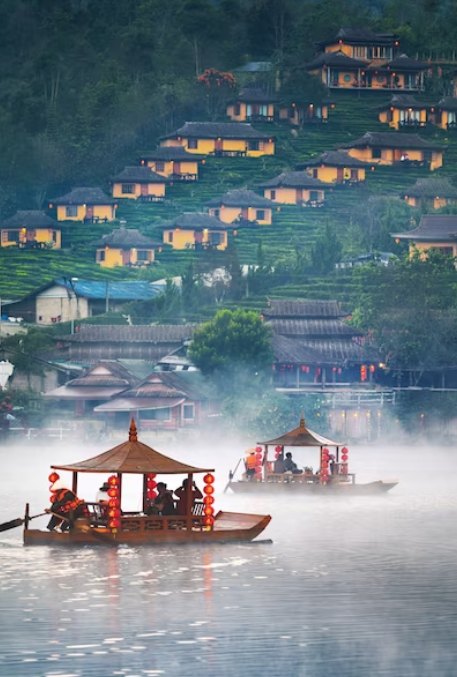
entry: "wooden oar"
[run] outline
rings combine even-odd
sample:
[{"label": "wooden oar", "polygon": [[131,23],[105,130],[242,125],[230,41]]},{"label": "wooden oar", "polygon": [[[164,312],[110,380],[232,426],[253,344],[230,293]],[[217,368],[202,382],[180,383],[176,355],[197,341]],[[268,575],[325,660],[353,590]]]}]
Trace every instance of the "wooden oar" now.
[{"label": "wooden oar", "polygon": [[231,482],[235,475],[240,464],[242,459],[240,458],[237,464],[233,473],[230,470],[229,477],[229,481],[226,486],[223,492],[223,493],[227,493],[226,492],[229,487]]},{"label": "wooden oar", "polygon": [[[0,524],[0,532],[6,531],[23,525],[27,521],[23,518],[19,518]],[[42,516],[48,513],[44,512],[43,513],[29,517],[28,516],[28,521]]]}]

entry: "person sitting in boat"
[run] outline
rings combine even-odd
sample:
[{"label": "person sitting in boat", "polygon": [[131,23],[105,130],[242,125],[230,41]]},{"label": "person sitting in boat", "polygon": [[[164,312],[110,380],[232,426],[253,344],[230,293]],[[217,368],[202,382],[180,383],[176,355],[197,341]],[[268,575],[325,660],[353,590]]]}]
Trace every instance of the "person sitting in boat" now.
[{"label": "person sitting in boat", "polygon": [[[187,478],[184,479],[181,487],[174,491],[174,495],[178,497],[177,510],[178,515],[187,515],[187,498],[188,486],[189,482]],[[193,509],[194,504],[196,500],[203,498],[203,495],[196,485],[193,481],[192,490],[191,509]]]},{"label": "person sitting in boat", "polygon": [[293,474],[302,474],[302,470],[298,468],[297,464],[293,461],[291,452],[287,452],[286,457],[284,462],[285,470],[286,472],[290,472]]},{"label": "person sitting in boat", "polygon": [[257,462],[256,457],[255,450],[252,450],[246,458],[245,460],[246,474],[246,479],[250,481],[254,478],[256,471]]},{"label": "person sitting in boat", "polygon": [[330,455],[329,458],[329,464],[330,474],[333,475],[338,474],[338,467],[336,461],[336,459],[334,455]]},{"label": "person sitting in boat", "polygon": [[110,499],[108,492],[110,488],[110,486],[108,482],[104,482],[97,492],[95,500],[98,503],[107,503]]},{"label": "person sitting in boat", "polygon": [[[52,499],[51,509],[46,509],[46,511],[53,514],[47,526],[48,531],[54,531],[60,524],[62,532],[68,530],[72,525],[72,521],[77,518],[86,514],[87,510],[84,501],[78,498],[74,492],[66,487],[60,479],[51,485]],[[59,519],[60,515],[64,519]],[[72,519],[69,518],[72,514]]]},{"label": "person sitting in boat", "polygon": [[146,515],[152,515],[156,514],[166,516],[176,514],[176,511],[171,492],[167,490],[167,485],[163,482],[158,482],[157,487],[157,492],[158,494],[146,510]]},{"label": "person sitting in boat", "polygon": [[286,468],[285,469],[284,453],[280,452],[277,458],[274,463],[274,473],[277,474],[282,474],[285,472]]}]

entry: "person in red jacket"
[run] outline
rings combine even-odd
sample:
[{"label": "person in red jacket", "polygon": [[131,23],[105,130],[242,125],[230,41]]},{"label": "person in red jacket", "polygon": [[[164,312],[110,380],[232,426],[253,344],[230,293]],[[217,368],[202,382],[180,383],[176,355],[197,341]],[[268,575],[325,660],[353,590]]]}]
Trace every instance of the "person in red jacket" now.
[{"label": "person in red jacket", "polygon": [[[52,485],[51,490],[53,497],[51,509],[45,511],[53,513],[47,527],[48,531],[54,531],[60,524],[62,531],[68,530],[71,526],[71,517],[74,519],[85,514],[86,510],[83,500],[79,499],[73,491],[66,488],[61,480],[58,480]],[[59,519],[60,515],[65,519]]]},{"label": "person in red jacket", "polygon": [[[187,515],[187,504],[188,482],[187,478],[182,481],[182,486],[173,492],[178,497],[177,508],[177,513],[180,515]],[[197,499],[202,499],[203,495],[194,482],[193,481],[192,491],[192,495],[191,504],[193,509],[194,504]]]}]

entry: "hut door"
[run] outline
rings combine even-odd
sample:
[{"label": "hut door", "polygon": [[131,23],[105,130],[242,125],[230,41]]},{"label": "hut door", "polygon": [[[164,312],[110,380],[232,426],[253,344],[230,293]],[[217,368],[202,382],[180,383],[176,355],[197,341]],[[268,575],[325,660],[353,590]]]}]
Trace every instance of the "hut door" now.
[{"label": "hut door", "polygon": [[93,206],[91,205],[87,205],[86,208],[86,218],[90,218],[89,219],[93,218]]},{"label": "hut door", "polygon": [[173,174],[178,175],[182,174],[181,173],[181,167],[179,162],[174,162],[173,167]]},{"label": "hut door", "polygon": [[337,183],[342,183],[344,180],[344,168],[340,167],[338,167],[337,170]]},{"label": "hut door", "polygon": [[301,202],[303,199],[303,189],[297,189],[296,192],[296,200],[297,204]]},{"label": "hut door", "polygon": [[222,151],[222,140],[217,138],[215,147],[216,151]]},{"label": "hut door", "polygon": [[248,208],[242,208],[241,213],[241,217],[246,220],[248,220],[249,214]]},{"label": "hut door", "polygon": [[129,264],[131,262],[130,257],[130,250],[122,250],[122,265],[125,266]]},{"label": "hut door", "polygon": [[141,184],[141,195],[143,196],[147,196],[148,194],[148,184]]}]

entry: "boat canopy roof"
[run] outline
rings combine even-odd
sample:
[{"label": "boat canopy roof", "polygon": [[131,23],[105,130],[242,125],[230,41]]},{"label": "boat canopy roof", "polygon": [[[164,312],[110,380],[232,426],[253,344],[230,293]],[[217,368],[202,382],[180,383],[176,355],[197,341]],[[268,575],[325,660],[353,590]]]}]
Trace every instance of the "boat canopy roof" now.
[{"label": "boat canopy roof", "polygon": [[204,469],[185,464],[163,455],[152,448],[138,441],[135,422],[132,418],[129,433],[129,440],[99,455],[77,463],[66,465],[52,465],[52,469],[76,472],[111,473],[148,474],[190,474],[214,472],[214,469]]},{"label": "boat canopy roof", "polygon": [[302,447],[321,446],[332,446],[337,447],[342,446],[343,443],[335,442],[316,433],[306,427],[303,414],[301,415],[299,427],[280,436],[271,440],[260,442],[257,444],[269,445]]}]

